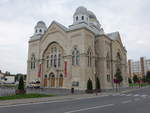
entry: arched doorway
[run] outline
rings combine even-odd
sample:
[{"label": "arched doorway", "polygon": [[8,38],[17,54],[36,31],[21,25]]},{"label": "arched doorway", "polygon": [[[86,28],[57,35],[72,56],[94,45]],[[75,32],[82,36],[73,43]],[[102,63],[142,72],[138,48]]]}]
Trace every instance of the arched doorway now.
[{"label": "arched doorway", "polygon": [[49,78],[50,76],[50,87],[55,87],[55,77],[54,73],[50,73]]},{"label": "arched doorway", "polygon": [[44,77],[44,87],[47,87],[47,84],[48,78],[46,74]]},{"label": "arched doorway", "polygon": [[60,74],[59,79],[59,87],[63,87],[63,76],[64,75]]}]

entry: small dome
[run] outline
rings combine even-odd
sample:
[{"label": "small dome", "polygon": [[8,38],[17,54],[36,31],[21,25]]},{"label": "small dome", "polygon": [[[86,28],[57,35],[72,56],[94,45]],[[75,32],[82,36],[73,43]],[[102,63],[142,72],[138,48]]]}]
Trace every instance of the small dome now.
[{"label": "small dome", "polygon": [[36,24],[39,25],[44,25],[46,24],[42,21],[40,21]]},{"label": "small dome", "polygon": [[94,19],[98,20],[97,19],[95,15],[92,11],[88,11],[89,18]]},{"label": "small dome", "polygon": [[36,28],[46,28],[47,30],[46,24],[42,21],[38,21],[35,27]]},{"label": "small dome", "polygon": [[87,9],[85,7],[81,6],[77,8],[75,13],[74,14],[74,15],[83,14],[87,14]]}]

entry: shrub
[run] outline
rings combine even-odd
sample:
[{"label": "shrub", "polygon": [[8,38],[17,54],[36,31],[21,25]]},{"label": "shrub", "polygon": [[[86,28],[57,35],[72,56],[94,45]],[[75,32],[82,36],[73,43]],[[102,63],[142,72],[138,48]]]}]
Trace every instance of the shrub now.
[{"label": "shrub", "polygon": [[93,90],[93,86],[92,81],[90,78],[87,83],[87,90]]},{"label": "shrub", "polygon": [[18,90],[24,90],[24,85],[23,76],[21,76],[19,80]]},{"label": "shrub", "polygon": [[96,89],[98,89],[99,91],[100,87],[100,82],[98,76],[96,79]]},{"label": "shrub", "polygon": [[128,78],[128,83],[131,84],[132,84],[132,82],[131,78]]},{"label": "shrub", "polygon": [[139,79],[136,74],[135,76],[134,74],[133,79],[134,83],[136,83]]}]

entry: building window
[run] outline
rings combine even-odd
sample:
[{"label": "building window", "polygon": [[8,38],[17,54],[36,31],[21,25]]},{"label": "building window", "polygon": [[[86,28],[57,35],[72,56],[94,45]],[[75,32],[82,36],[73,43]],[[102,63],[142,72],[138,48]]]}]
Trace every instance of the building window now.
[{"label": "building window", "polygon": [[78,50],[76,53],[76,65],[79,65],[80,55]]},{"label": "building window", "polygon": [[41,33],[42,31],[40,28],[39,32]]},{"label": "building window", "polygon": [[81,19],[84,20],[84,16],[82,16]]},{"label": "building window", "polygon": [[47,56],[46,63],[47,61],[46,66],[48,69],[49,67],[49,56]]},{"label": "building window", "polygon": [[59,54],[58,57],[58,67],[62,66],[61,65],[61,54]]},{"label": "building window", "polygon": [[107,77],[107,81],[110,82],[110,75],[108,73]]},{"label": "building window", "polygon": [[107,54],[106,59],[106,63],[107,69],[110,69],[110,59],[109,54]]},{"label": "building window", "polygon": [[52,68],[53,65],[53,55],[51,55],[50,64]]},{"label": "building window", "polygon": [[76,21],[78,21],[78,16],[76,16]]},{"label": "building window", "polygon": [[[45,61],[46,64],[44,65],[47,65],[47,69],[49,67],[53,68],[54,66],[56,68],[61,66],[62,61],[60,60],[62,60],[63,50],[58,44],[54,43],[47,49],[47,52],[45,53],[46,63]],[[47,57],[48,54],[49,57]]]},{"label": "building window", "polygon": [[75,65],[75,51],[73,51],[72,54],[72,65]]},{"label": "building window", "polygon": [[36,60],[34,55],[32,55],[31,60],[31,69],[35,69],[35,66]]},{"label": "building window", "polygon": [[92,53],[89,49],[87,55],[88,53],[88,66],[91,67],[92,65]]},{"label": "building window", "polygon": [[80,61],[80,54],[78,50],[76,49],[78,48],[74,48],[73,52],[72,53],[72,65],[79,65]]},{"label": "building window", "polygon": [[57,56],[55,54],[54,59],[54,67],[57,67],[56,63],[57,61]]}]

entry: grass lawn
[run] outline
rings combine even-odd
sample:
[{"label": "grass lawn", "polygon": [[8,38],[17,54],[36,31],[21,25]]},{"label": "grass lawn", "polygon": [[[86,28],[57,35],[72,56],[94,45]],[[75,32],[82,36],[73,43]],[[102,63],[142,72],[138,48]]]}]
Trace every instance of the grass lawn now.
[{"label": "grass lawn", "polygon": [[[135,87],[140,85],[136,83],[135,83],[129,84],[130,87]],[[141,84],[142,88],[144,86],[150,86],[150,84],[144,83]]]},{"label": "grass lawn", "polygon": [[7,100],[20,99],[33,98],[47,97],[50,97],[55,95],[42,94],[21,94],[19,95],[5,96],[0,96],[0,100]]}]

